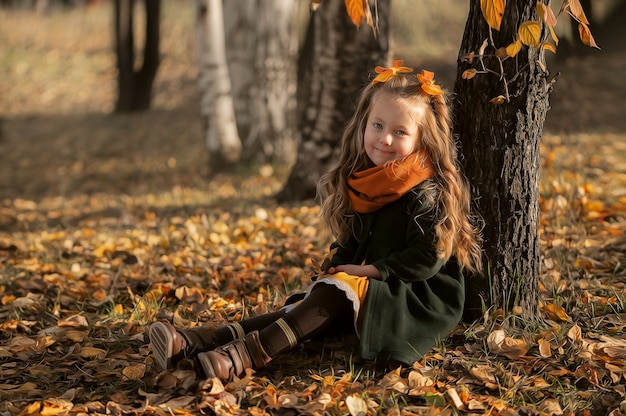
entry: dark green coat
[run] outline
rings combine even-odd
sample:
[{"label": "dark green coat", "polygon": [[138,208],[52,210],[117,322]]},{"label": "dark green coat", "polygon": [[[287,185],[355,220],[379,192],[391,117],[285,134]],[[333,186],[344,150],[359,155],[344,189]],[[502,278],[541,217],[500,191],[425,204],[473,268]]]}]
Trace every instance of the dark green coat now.
[{"label": "dark green coat", "polygon": [[367,295],[361,310],[361,319],[359,353],[364,359],[395,360],[409,364],[419,359],[454,329],[461,319],[464,303],[464,279],[456,261],[452,259],[444,265],[442,259],[437,257],[434,245],[434,225],[437,214],[435,190],[427,190],[423,186],[418,186],[398,200],[373,213],[359,215],[356,219],[357,226],[353,238],[342,246],[335,243],[330,248],[337,248],[330,265],[351,264],[373,264],[382,274],[382,280],[370,279]]}]

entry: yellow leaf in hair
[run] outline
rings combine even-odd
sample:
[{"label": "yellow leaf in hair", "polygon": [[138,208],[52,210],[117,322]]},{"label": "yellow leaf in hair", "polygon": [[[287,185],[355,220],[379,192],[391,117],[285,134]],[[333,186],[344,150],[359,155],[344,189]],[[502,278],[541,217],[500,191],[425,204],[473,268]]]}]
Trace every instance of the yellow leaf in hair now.
[{"label": "yellow leaf in hair", "polygon": [[435,84],[422,84],[421,89],[425,92],[430,95],[442,95],[445,93],[444,92],[441,88],[441,87]]},{"label": "yellow leaf in hair", "polygon": [[416,75],[418,79],[421,84],[421,89],[426,93],[430,95],[443,95],[444,93],[440,86],[434,83],[434,73],[426,70],[422,70],[421,74]]},{"label": "yellow leaf in hair", "polygon": [[422,70],[422,73],[416,75],[419,81],[424,84],[429,83],[433,83],[434,81],[434,73],[430,71],[424,70]]},{"label": "yellow leaf in hair", "polygon": [[403,66],[403,60],[392,60],[392,67],[385,67],[377,66],[374,71],[379,74],[376,77],[373,82],[375,84],[379,82],[385,82],[393,76],[397,75],[399,73],[409,73],[413,71],[411,68]]}]

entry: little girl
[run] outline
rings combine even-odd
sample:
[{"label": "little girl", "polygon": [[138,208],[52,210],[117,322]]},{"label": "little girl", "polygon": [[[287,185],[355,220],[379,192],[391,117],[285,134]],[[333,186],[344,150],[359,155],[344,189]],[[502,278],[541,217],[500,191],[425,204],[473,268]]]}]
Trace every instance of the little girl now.
[{"label": "little girl", "polygon": [[470,215],[470,198],[467,184],[459,170],[456,147],[451,132],[451,115],[442,90],[434,81],[432,72],[424,71],[416,76],[398,60],[389,68],[376,67],[377,77],[362,91],[356,111],[343,134],[339,164],[321,178],[319,189],[322,199],[322,217],[337,240],[331,245],[332,256],[324,274],[311,284],[303,300],[274,312],[254,317],[213,330],[203,327],[177,331],[168,322],[155,322],[150,329],[150,338],[157,365],[164,370],[184,357],[196,357],[206,376],[226,381],[245,373],[246,368],[261,369],[278,355],[319,334],[325,329],[349,323],[346,329],[356,332],[359,340],[359,355],[364,359],[397,361],[408,364],[417,360],[451,332],[461,319],[464,303],[464,287],[463,270],[478,271],[481,266],[480,237]]}]

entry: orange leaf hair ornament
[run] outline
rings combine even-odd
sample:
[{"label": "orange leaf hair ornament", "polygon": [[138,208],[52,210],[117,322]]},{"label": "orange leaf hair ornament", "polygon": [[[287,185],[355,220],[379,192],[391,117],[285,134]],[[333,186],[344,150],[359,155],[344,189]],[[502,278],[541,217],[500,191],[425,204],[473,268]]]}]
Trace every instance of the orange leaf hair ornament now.
[{"label": "orange leaf hair ornament", "polygon": [[421,88],[426,94],[431,95],[443,95],[444,92],[439,85],[435,84],[434,79],[434,73],[423,69],[421,74],[415,74],[421,84]]},{"label": "orange leaf hair ornament", "polygon": [[403,60],[392,60],[392,66],[388,68],[379,66],[375,67],[375,72],[379,74],[373,79],[373,84],[379,83],[383,83],[399,73],[405,72],[408,73],[413,72],[413,69],[403,66]]}]

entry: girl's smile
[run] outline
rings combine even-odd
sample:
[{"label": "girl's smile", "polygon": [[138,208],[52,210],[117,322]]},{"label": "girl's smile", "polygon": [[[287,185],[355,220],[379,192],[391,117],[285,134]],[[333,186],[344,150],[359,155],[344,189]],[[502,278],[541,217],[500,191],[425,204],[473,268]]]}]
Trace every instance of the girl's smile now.
[{"label": "girl's smile", "polygon": [[367,122],[364,134],[364,146],[366,154],[375,165],[381,165],[388,161],[407,156],[413,153],[417,146],[419,129],[416,120],[409,115],[406,106],[402,99],[385,96],[377,96],[374,101]]}]

